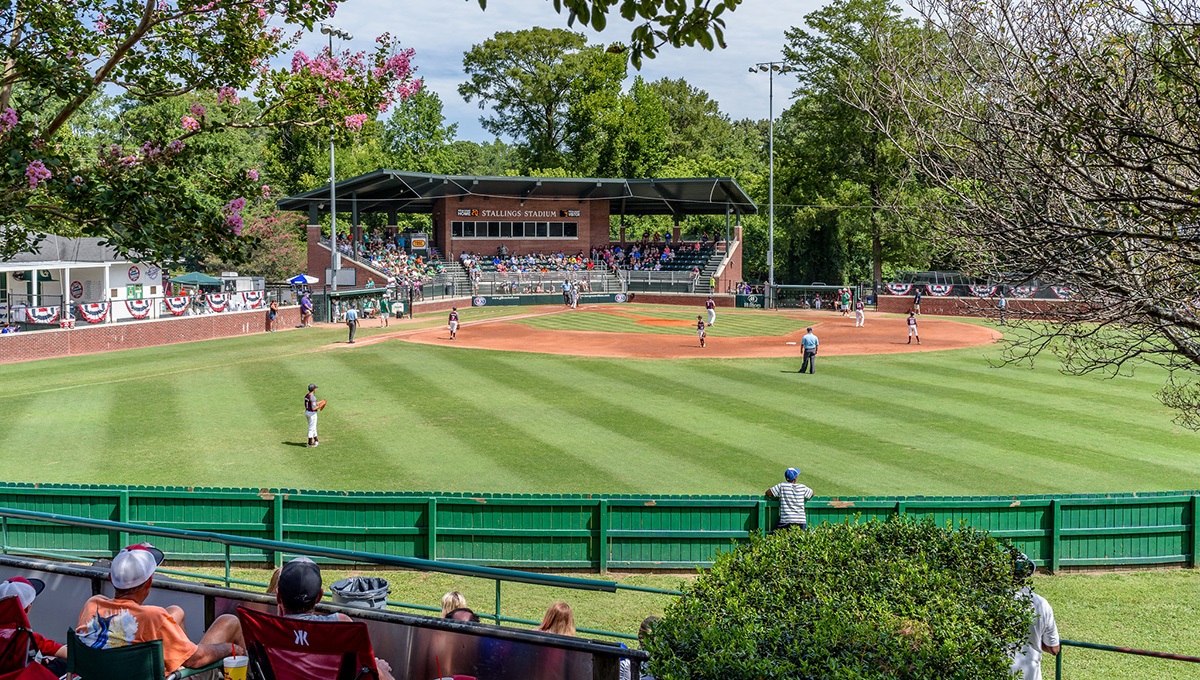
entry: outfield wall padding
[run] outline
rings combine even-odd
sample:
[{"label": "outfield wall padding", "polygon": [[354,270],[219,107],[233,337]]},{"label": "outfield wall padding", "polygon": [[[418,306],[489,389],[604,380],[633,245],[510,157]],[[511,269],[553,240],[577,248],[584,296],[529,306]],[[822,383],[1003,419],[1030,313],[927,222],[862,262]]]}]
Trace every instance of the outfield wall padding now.
[{"label": "outfield wall padding", "polygon": [[[690,569],[711,564],[716,554],[777,521],[778,503],[756,496],[554,495],[356,492],[164,487],[49,485],[0,483],[0,507],[213,532],[344,549],[493,566],[590,570],[629,569]],[[897,515],[928,516],[940,525],[965,523],[1007,538],[1049,570],[1174,565],[1197,566],[1200,537],[1200,491],[1100,495],[945,497],[815,497],[809,504],[809,521],[814,524]],[[139,537],[8,519],[3,526],[3,552],[42,551],[90,558],[107,557]],[[173,561],[222,562],[222,546],[202,542],[155,538]],[[232,560],[245,563],[278,563],[280,556],[245,548],[233,548]]]}]

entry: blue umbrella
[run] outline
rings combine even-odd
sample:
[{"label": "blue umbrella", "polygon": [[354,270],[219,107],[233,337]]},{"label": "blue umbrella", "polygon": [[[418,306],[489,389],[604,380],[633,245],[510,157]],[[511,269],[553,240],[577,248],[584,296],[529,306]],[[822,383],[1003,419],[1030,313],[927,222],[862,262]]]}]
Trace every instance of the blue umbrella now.
[{"label": "blue umbrella", "polygon": [[291,284],[301,285],[312,284],[318,282],[318,278],[310,276],[306,274],[300,274],[286,281]]}]

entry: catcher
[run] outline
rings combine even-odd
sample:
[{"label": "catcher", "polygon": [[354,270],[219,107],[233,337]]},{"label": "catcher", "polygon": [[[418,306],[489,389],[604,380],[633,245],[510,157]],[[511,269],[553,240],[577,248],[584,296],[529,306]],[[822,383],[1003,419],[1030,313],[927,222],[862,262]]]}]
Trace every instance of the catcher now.
[{"label": "catcher", "polygon": [[308,447],[315,447],[319,445],[319,440],[317,432],[317,420],[318,412],[325,408],[327,401],[317,399],[315,393],[318,387],[315,383],[308,386],[308,392],[305,398],[305,413],[308,423]]}]

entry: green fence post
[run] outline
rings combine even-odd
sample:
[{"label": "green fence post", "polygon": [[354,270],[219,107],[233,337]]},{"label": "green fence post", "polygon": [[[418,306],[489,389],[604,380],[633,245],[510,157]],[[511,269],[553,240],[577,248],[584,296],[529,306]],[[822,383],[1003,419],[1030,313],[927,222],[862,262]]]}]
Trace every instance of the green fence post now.
[{"label": "green fence post", "polygon": [[[117,521],[126,523],[131,522],[130,514],[129,491],[126,489],[120,491],[118,502],[118,516]],[[119,532],[119,544],[116,549],[119,550],[129,545],[129,533],[124,531]]]},{"label": "green fence post", "polygon": [[494,617],[496,625],[500,625],[501,607],[501,580],[497,579],[495,581],[495,615]]},{"label": "green fence post", "polygon": [[[283,516],[284,512],[283,494],[277,490],[272,500],[273,530],[273,539],[280,542],[284,542]],[[276,568],[281,567],[283,562],[283,556],[281,552],[277,551],[273,551],[273,563]]]},{"label": "green fence post", "polygon": [[609,555],[608,554],[608,537],[611,520],[608,509],[607,499],[601,498],[598,502],[598,565],[601,574],[606,573],[608,568]]},{"label": "green fence post", "polygon": [[427,552],[426,559],[437,560],[437,500],[436,496],[430,496],[427,501]]},{"label": "green fence post", "polygon": [[8,518],[4,517],[2,520],[2,534],[3,550],[4,554],[8,554],[9,550],[8,527]]},{"label": "green fence post", "polygon": [[1193,494],[1190,499],[1191,503],[1191,551],[1188,563],[1191,568],[1195,568],[1200,567],[1200,495]]},{"label": "green fence post", "polygon": [[225,572],[224,583],[226,588],[230,588],[231,568],[231,547],[228,543],[224,543],[224,550]]},{"label": "green fence post", "polygon": [[1051,573],[1058,573],[1061,559],[1061,538],[1060,534],[1061,526],[1061,501],[1053,498],[1050,502],[1050,557],[1048,566]]},{"label": "green fence post", "polygon": [[897,501],[895,511],[897,518],[906,514],[906,501]]},{"label": "green fence post", "polygon": [[768,532],[767,521],[767,502],[765,498],[760,498],[756,501],[757,519],[757,528],[764,533]]},{"label": "green fence post", "polygon": [[1059,653],[1055,657],[1055,676],[1056,680],[1061,680],[1062,676],[1063,654],[1066,648],[1065,646],[1060,646]]}]

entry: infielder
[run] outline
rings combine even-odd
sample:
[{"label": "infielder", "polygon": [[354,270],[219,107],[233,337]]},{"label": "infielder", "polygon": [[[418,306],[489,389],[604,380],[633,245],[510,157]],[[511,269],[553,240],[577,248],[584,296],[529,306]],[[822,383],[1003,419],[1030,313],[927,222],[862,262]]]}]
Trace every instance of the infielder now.
[{"label": "infielder", "polygon": [[917,320],[914,315],[914,312],[911,311],[907,319],[908,335],[907,344],[911,344],[914,337],[917,339],[917,345],[921,344],[917,328]]},{"label": "infielder", "polygon": [[701,348],[706,347],[706,324],[702,315],[697,315],[697,331]]},{"label": "infielder", "polygon": [[452,307],[448,317],[448,326],[450,333],[450,340],[455,340],[458,326],[459,324],[459,318],[456,307]]},{"label": "infielder", "polygon": [[861,298],[855,303],[855,327],[865,327],[865,306]]},{"label": "infielder", "polygon": [[708,316],[707,326],[715,325],[716,314],[715,307],[715,303],[711,296],[709,296],[705,304]]}]

